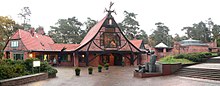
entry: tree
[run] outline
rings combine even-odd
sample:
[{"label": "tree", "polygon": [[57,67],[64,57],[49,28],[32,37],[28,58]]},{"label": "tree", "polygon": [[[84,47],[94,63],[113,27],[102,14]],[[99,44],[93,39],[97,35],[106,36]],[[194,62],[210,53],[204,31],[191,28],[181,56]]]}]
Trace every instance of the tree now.
[{"label": "tree", "polygon": [[125,18],[124,19],[120,24],[119,22],[119,27],[120,27],[122,31],[128,39],[132,40],[132,39],[136,38],[136,34],[138,33],[139,28],[139,24],[137,20],[136,19],[137,14],[133,13],[130,13],[126,11],[124,11]]},{"label": "tree", "polygon": [[38,26],[35,31],[36,32],[40,34],[45,35],[46,34],[44,30],[43,26]]},{"label": "tree", "polygon": [[30,7],[23,7],[21,10],[21,11],[18,15],[22,17],[24,22],[22,23],[24,24],[22,24],[25,29],[25,30],[30,28],[30,24],[29,24],[26,22],[31,20],[27,17],[30,17],[31,16],[31,12],[29,8]]},{"label": "tree", "polygon": [[14,20],[6,16],[0,16],[0,58],[1,58],[3,54],[2,55],[3,48],[6,43],[6,42],[13,33],[18,30],[21,26],[18,24],[16,24]]},{"label": "tree", "polygon": [[154,24],[156,25],[156,28],[157,26],[156,30],[153,31],[153,32],[150,36],[151,41],[155,41],[154,42],[150,42],[155,44],[150,44],[151,46],[155,46],[155,45],[160,43],[161,42],[165,43],[167,46],[171,46],[172,44],[172,39],[173,39],[171,35],[169,35],[169,31],[170,31],[168,27],[163,24],[165,23],[159,22]]},{"label": "tree", "polygon": [[16,31],[17,31],[18,28],[12,28],[15,27],[16,23],[15,25],[15,21],[10,18],[6,16],[0,16],[0,33],[2,34],[0,34],[3,40],[0,41],[4,41],[8,40],[11,35]]},{"label": "tree", "polygon": [[86,22],[83,23],[86,25],[86,31],[85,29],[86,33],[96,24],[97,24],[98,21],[94,20],[89,17],[88,17]]},{"label": "tree", "polygon": [[148,43],[148,36],[145,31],[139,28],[139,24],[137,20],[136,19],[137,14],[130,12],[132,13],[125,11],[124,12],[124,16],[125,16],[124,20],[120,23],[118,23],[118,25],[122,31],[129,40],[137,39],[139,40],[143,40],[143,41],[145,44]]},{"label": "tree", "polygon": [[140,30],[136,36],[137,39],[142,40],[143,40],[144,44],[147,44],[148,42],[148,36],[144,30]]},{"label": "tree", "polygon": [[193,34],[192,30],[193,32],[193,27],[183,27],[182,31],[186,30],[186,33],[184,34],[186,34],[188,38],[192,38],[192,32]]},{"label": "tree", "polygon": [[220,25],[215,24],[212,29],[213,39],[220,39],[219,37],[220,35]]},{"label": "tree", "polygon": [[187,38],[186,36],[178,36],[180,35],[176,33],[174,38],[173,39],[173,40],[178,42],[184,40],[188,39]]},{"label": "tree", "polygon": [[186,35],[187,33],[188,38],[191,38],[203,41],[204,42],[210,42],[211,40],[211,32],[204,22],[200,21],[202,22],[200,22],[197,24],[193,24],[193,26],[191,27],[185,27],[181,30],[184,31],[182,30],[186,30]]},{"label": "tree", "polygon": [[75,43],[80,43],[83,38],[84,38],[85,30],[82,30],[81,28],[83,24],[81,22],[80,23],[76,17],[71,17],[73,18],[63,19],[59,19],[57,23],[54,25],[58,25],[56,26],[51,26],[51,30],[48,32],[49,36],[51,36],[55,42],[60,43],[72,43],[77,44]]}]

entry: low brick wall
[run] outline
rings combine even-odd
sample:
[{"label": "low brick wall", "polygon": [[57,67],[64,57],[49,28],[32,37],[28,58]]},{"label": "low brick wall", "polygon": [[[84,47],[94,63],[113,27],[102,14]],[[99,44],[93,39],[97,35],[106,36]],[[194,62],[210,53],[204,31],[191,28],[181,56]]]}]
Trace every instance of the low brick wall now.
[{"label": "low brick wall", "polygon": [[182,64],[180,63],[176,63],[178,64],[162,64],[162,71],[163,75],[169,75],[174,73],[179,70],[182,66]]},{"label": "low brick wall", "polygon": [[0,86],[15,86],[27,83],[37,81],[44,80],[48,78],[48,74],[46,73],[38,73],[36,74],[23,76],[9,79],[1,80],[0,81]]},{"label": "low brick wall", "polygon": [[134,77],[143,78],[149,77],[162,76],[162,73],[141,73],[134,71]]},{"label": "low brick wall", "polygon": [[182,64],[181,63],[173,64],[165,64],[157,63],[157,70],[155,70],[159,72],[151,73],[142,73],[134,71],[134,77],[143,78],[152,77],[159,76],[170,75],[174,73],[179,70],[182,66]]}]

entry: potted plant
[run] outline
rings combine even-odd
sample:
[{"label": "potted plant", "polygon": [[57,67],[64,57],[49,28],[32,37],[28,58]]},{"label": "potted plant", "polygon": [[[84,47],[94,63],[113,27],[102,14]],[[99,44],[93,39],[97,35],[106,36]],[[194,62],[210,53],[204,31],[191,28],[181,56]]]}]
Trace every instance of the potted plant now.
[{"label": "potted plant", "polygon": [[93,70],[93,68],[91,67],[88,68],[88,73],[91,74],[92,74]]},{"label": "potted plant", "polygon": [[109,64],[107,62],[104,66],[107,71],[109,68]]},{"label": "potted plant", "polygon": [[102,65],[98,65],[98,72],[101,72],[102,70]]},{"label": "potted plant", "polygon": [[81,75],[80,74],[80,70],[81,72],[80,68],[77,67],[75,70],[76,77],[77,76]]}]

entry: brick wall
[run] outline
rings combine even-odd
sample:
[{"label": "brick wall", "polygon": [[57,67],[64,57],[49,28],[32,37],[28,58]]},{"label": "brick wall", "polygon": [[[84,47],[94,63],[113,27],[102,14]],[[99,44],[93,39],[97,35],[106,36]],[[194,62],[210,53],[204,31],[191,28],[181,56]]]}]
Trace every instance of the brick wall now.
[{"label": "brick wall", "polygon": [[0,86],[14,86],[23,84],[32,82],[37,81],[43,80],[48,78],[48,74],[46,73],[38,73],[36,74],[23,76],[9,79],[1,80],[0,81]]}]

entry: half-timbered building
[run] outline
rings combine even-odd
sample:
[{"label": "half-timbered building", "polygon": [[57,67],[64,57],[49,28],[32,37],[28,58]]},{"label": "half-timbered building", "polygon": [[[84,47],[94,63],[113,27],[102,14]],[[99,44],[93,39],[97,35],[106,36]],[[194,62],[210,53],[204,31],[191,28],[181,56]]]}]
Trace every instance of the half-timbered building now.
[{"label": "half-timbered building", "polygon": [[142,40],[128,40],[122,32],[118,25],[111,14],[114,11],[108,11],[107,15],[94,26],[91,28],[80,44],[57,44],[49,37],[42,34],[36,33],[35,33],[32,28],[30,31],[18,30],[11,38],[7,43],[4,49],[5,58],[10,58],[15,60],[19,59],[23,60],[27,58],[38,58],[42,61],[46,61],[50,62],[54,59],[58,60],[59,56],[61,59],[61,65],[80,66],[97,66],[100,64],[109,63],[110,65],[114,65],[118,66],[122,65],[123,62],[125,66],[126,65],[135,65],[143,63],[144,55],[146,52],[144,45]]}]

